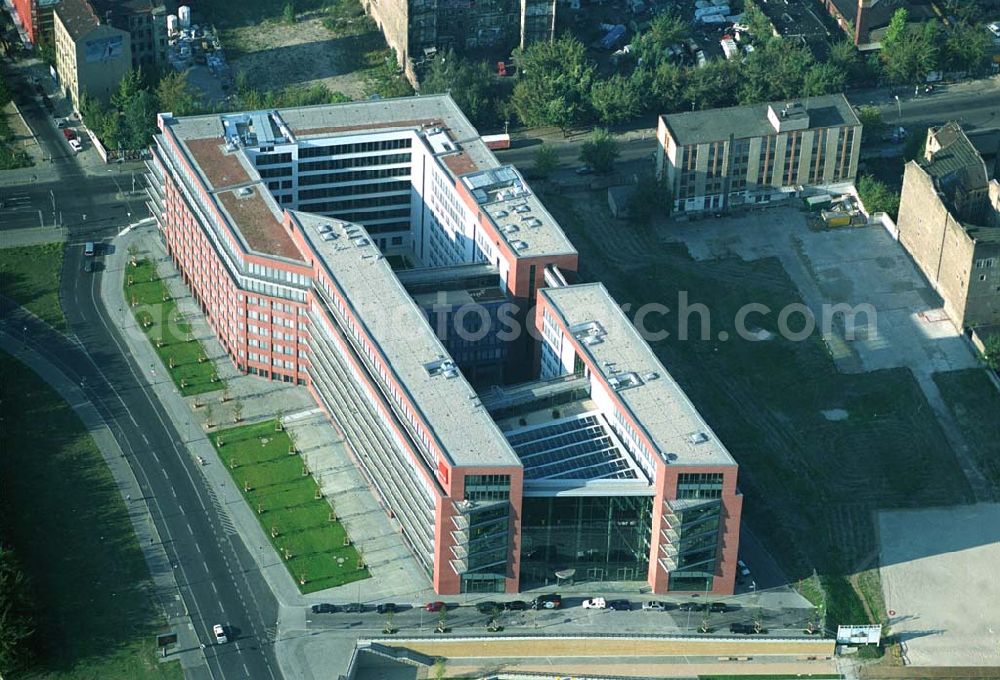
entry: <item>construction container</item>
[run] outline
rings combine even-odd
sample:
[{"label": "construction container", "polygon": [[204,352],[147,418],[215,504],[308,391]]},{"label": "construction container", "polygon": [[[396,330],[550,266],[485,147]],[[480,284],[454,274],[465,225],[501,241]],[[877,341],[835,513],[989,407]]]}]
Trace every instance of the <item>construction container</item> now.
[{"label": "construction container", "polygon": [[178,16],[181,29],[182,28],[189,28],[191,25],[191,7],[184,5],[186,6],[180,6],[178,10]]}]

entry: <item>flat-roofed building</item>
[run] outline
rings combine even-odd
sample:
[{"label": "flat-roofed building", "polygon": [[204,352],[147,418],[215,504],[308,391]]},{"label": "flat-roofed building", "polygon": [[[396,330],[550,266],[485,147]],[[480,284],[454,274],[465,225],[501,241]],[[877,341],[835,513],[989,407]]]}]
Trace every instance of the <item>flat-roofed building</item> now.
[{"label": "flat-roofed building", "polygon": [[743,205],[758,205],[786,199],[803,186],[823,186],[852,181],[857,173],[862,125],[842,93],[794,101],[661,115],[658,127],[657,176],[666,182],[676,212],[716,211]]},{"label": "flat-roofed building", "polygon": [[71,100],[75,109],[79,110],[81,97],[85,94],[98,99],[107,100],[117,89],[122,78],[132,65],[129,33],[102,22],[87,0],[61,0],[55,10],[54,35],[56,70],[61,86]]},{"label": "flat-roofed building", "polygon": [[[620,514],[645,518],[631,533],[632,556],[612,555],[592,579],[646,581],[656,590],[732,592],[731,563],[736,544],[728,513],[738,513],[733,463],[682,402],[682,394],[647,348],[636,370],[664,377],[644,394],[669,390],[676,409],[655,413],[646,402],[623,400],[608,379],[558,375],[543,354],[542,381],[501,387],[498,383],[537,377],[538,348],[528,331],[543,327],[532,307],[542,290],[555,296],[549,307],[564,315],[594,313],[588,298],[569,298],[567,282],[577,267],[577,252],[517,170],[497,161],[448,95],[180,118],[161,113],[149,168],[149,200],[170,254],[237,369],[260,377],[305,385],[343,433],[358,465],[438,593],[518,591],[523,579],[536,584],[546,570],[562,571],[559,556],[540,562],[542,533],[524,531],[525,492],[550,500],[585,487]],[[623,424],[647,420],[655,437],[669,437],[663,417],[676,417],[675,428],[696,430],[709,439],[692,443],[684,457],[703,461],[697,474],[724,474],[688,482],[709,494],[683,497],[685,501],[726,498],[703,513],[721,547],[697,563],[685,561],[694,544],[673,536],[695,517],[695,506],[662,503],[679,493],[655,459],[661,452]],[[642,340],[602,306],[620,361],[632,361]],[[593,464],[580,465],[577,452],[550,445],[566,433],[585,439]],[[531,567],[522,566],[522,539],[532,537]],[[606,495],[626,488],[631,499],[621,508]],[[599,526],[581,528],[594,546]],[[556,399],[560,413],[535,407]],[[674,441],[662,465],[683,450]]]}]

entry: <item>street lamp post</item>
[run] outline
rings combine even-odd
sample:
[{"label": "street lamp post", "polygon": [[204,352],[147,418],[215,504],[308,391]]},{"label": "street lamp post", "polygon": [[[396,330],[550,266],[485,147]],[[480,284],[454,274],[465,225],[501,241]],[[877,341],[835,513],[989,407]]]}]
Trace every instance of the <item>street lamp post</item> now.
[{"label": "street lamp post", "polygon": [[895,100],[897,105],[898,123],[902,124],[901,123],[901,103],[899,95],[894,95]]}]

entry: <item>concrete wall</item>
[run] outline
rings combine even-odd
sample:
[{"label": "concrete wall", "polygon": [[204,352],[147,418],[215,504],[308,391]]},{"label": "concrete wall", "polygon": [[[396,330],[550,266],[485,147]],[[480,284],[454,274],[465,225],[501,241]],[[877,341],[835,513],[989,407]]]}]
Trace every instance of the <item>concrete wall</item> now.
[{"label": "concrete wall", "polygon": [[900,242],[913,258],[931,285],[943,297],[945,309],[954,324],[960,328],[966,325],[965,312],[974,248],[974,243],[960,223],[951,215],[936,192],[931,177],[916,163],[912,161],[906,165],[897,226],[899,230]]}]

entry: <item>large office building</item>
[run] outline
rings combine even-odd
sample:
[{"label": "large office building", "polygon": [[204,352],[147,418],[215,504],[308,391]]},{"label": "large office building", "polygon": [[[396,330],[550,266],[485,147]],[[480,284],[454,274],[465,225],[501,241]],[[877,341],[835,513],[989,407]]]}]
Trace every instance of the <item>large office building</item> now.
[{"label": "large office building", "polygon": [[853,181],[858,167],[862,126],[851,106],[842,94],[807,98],[803,100],[661,115],[658,126],[657,176],[664,181],[673,199],[673,209],[677,212],[717,211],[745,205],[759,205],[787,199],[804,186],[824,186]]},{"label": "large office building", "polygon": [[933,288],[942,296],[945,310],[958,330],[1000,326],[1000,184],[958,124],[951,121],[942,127],[929,129],[923,157],[906,164],[898,218],[899,241],[912,257]]},{"label": "large office building", "polygon": [[565,579],[646,582],[656,592],[733,592],[741,506],[736,464],[601,285],[572,284],[578,254],[516,169],[498,162],[449,96],[430,96],[313,107],[179,118],[162,113],[149,167],[150,201],[170,254],[237,369],[263,378],[303,384],[346,437],[354,460],[438,593],[512,592]]}]

